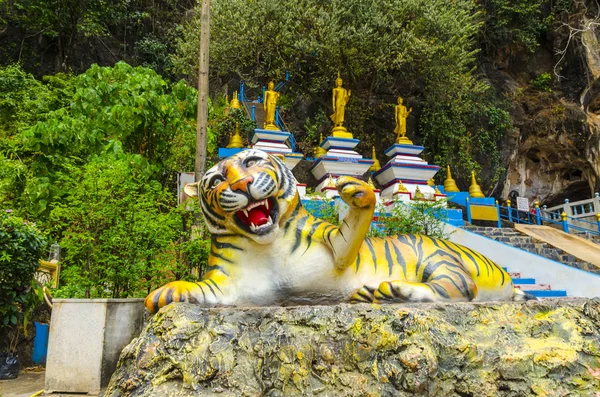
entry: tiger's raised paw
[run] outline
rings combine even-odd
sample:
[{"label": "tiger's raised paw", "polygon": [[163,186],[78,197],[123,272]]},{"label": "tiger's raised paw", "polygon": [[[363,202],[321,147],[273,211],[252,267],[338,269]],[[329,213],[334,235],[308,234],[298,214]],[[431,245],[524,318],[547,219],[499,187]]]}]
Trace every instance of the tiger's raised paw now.
[{"label": "tiger's raised paw", "polygon": [[195,298],[194,293],[199,288],[196,283],[184,281],[173,281],[151,292],[145,299],[145,305],[150,314],[154,314],[161,308],[173,302],[184,302],[197,303],[197,299]]},{"label": "tiger's raised paw", "polygon": [[353,208],[364,208],[374,206],[376,202],[376,197],[374,191],[368,184],[361,180],[352,177],[342,176],[336,180],[336,187],[341,197],[346,204]]}]

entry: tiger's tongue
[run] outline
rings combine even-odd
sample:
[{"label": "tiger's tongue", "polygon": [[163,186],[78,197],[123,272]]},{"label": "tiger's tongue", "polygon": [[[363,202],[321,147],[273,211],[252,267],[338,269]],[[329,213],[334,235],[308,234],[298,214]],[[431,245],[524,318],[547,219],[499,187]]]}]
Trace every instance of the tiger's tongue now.
[{"label": "tiger's tongue", "polygon": [[253,208],[249,211],[248,212],[248,222],[258,226],[262,225],[268,222],[268,213],[266,213],[265,208],[266,207],[261,206]]}]

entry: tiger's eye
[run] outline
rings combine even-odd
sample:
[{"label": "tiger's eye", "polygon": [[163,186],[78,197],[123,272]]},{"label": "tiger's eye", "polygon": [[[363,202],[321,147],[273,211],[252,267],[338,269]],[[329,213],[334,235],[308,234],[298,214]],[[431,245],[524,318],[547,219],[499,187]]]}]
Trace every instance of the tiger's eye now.
[{"label": "tiger's eye", "polygon": [[257,161],[255,160],[250,160],[246,163],[246,167],[251,167],[257,164]]},{"label": "tiger's eye", "polygon": [[215,178],[213,181],[212,186],[210,187],[214,188],[221,184],[223,180],[219,178]]}]

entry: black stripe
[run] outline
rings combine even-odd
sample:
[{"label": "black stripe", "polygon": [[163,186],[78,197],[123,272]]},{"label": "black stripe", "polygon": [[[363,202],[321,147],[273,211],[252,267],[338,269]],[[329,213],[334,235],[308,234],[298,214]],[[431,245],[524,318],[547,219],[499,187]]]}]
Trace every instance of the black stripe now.
[{"label": "black stripe", "polygon": [[464,252],[467,257],[473,262],[477,269],[477,276],[479,276],[480,275],[480,271],[479,266],[477,262],[473,256],[462,246],[461,245],[457,245],[455,246],[463,252]]},{"label": "black stripe", "polygon": [[209,278],[208,281],[209,281],[222,293],[223,293],[222,291],[219,287],[215,281]]},{"label": "black stripe", "polygon": [[429,283],[425,285],[427,285],[434,289],[437,293],[447,299],[450,299],[450,296],[449,296],[447,291],[441,286],[437,284],[431,283]]},{"label": "black stripe", "polygon": [[215,257],[221,259],[226,262],[233,264],[234,262],[230,260],[215,252],[211,249],[211,250],[210,254]]},{"label": "black stripe", "polygon": [[371,242],[371,238],[367,238],[363,241],[365,241],[368,247],[371,254],[373,264],[374,268],[374,271],[377,272],[377,264],[376,257],[373,246]]},{"label": "black stripe", "polygon": [[392,258],[389,246],[389,245],[387,238],[384,242],[384,247],[386,259],[388,262],[389,276],[393,275],[392,274],[393,267],[394,263]]},{"label": "black stripe", "polygon": [[314,219],[316,220],[313,220],[313,224],[307,236],[307,245],[306,249],[302,255],[303,255],[306,253],[310,246],[312,241],[312,236],[315,232],[319,225],[323,223],[322,221],[318,220]]},{"label": "black stripe", "polygon": [[205,280],[200,281],[205,284],[210,290],[215,297],[215,298],[217,297],[215,292],[208,282]]},{"label": "black stripe", "polygon": [[[460,262],[464,264],[464,260],[462,260],[462,256],[460,251],[450,246],[449,242],[448,242],[444,240],[438,240],[442,243],[452,252],[456,254],[461,258]],[[480,274],[480,270],[479,266],[476,261],[473,261],[474,264],[477,270],[477,276],[481,275]],[[471,259],[473,259],[469,254],[465,253]],[[454,246],[458,247],[460,246],[456,245]]]},{"label": "black stripe", "polygon": [[417,251],[416,250],[417,257],[415,269],[415,275],[417,275],[421,266],[423,263],[422,259],[423,255],[423,248],[422,246],[423,240],[422,236],[418,235],[415,236],[416,240],[420,237],[420,241],[416,241],[418,242],[416,243]]},{"label": "black stripe", "polygon": [[289,219],[286,222],[284,226],[284,235],[286,234],[288,229],[291,224],[295,219],[296,215],[297,216],[300,209],[301,207],[300,202],[299,200],[296,204],[296,207],[295,207],[290,215]]},{"label": "black stripe", "polygon": [[405,281],[406,279],[406,263],[401,253],[399,248],[392,242],[392,246],[394,249],[396,256],[396,263],[400,265],[403,271]]},{"label": "black stripe", "polygon": [[369,301],[372,300],[372,296],[369,293],[365,292],[361,287],[358,292],[357,291],[358,295],[362,296],[368,299]]},{"label": "black stripe", "polygon": [[337,187],[338,189],[338,191],[342,191],[346,186],[353,185],[360,186],[360,183],[353,181],[349,181],[345,183],[344,183]]},{"label": "black stripe", "polygon": [[173,290],[174,289],[170,288],[167,290],[167,294],[166,297],[165,302],[169,303],[172,302]]},{"label": "black stripe", "polygon": [[326,238],[330,245],[334,253],[334,255],[337,255],[335,249],[335,248],[332,243],[330,237],[332,232],[337,229],[335,226],[332,226],[328,231],[326,235]]},{"label": "black stripe", "polygon": [[338,228],[338,232],[346,242],[347,242],[347,241],[341,230],[341,228]]},{"label": "black stripe", "polygon": [[161,291],[164,287],[154,292],[154,295],[152,299],[153,308],[155,313],[159,310],[159,299],[162,292]]},{"label": "black stripe", "polygon": [[454,263],[444,260],[445,261],[441,261],[434,263],[436,264],[428,264],[425,268],[422,275],[421,282],[425,282],[425,281],[429,280],[429,278],[440,266],[445,265],[449,267],[454,267],[463,270],[462,267]]},{"label": "black stripe", "polygon": [[438,276],[437,276],[431,281],[435,281],[443,279],[447,279],[451,281],[451,282],[457,290],[458,291],[464,296],[468,296],[468,294],[467,290],[462,290],[455,282],[450,276],[443,274]]},{"label": "black stripe", "polygon": [[210,205],[203,200],[200,200],[202,205],[202,209],[206,212],[208,212],[212,217],[217,219],[218,220],[225,220],[225,217],[215,212],[214,211]]},{"label": "black stripe", "polygon": [[211,265],[206,268],[205,273],[207,273],[211,271],[218,271],[222,272],[225,276],[229,276],[229,275],[224,269],[224,268],[218,265]]},{"label": "black stripe", "polygon": [[416,256],[418,255],[416,247],[417,240],[415,235],[411,234],[407,235],[405,235],[408,240],[410,240],[410,242],[409,244],[407,240],[407,245],[411,246]]},{"label": "black stripe", "polygon": [[473,292],[471,288],[468,287],[468,284],[464,275],[460,273],[455,271],[452,269],[447,269],[451,272],[457,275],[461,281],[465,290],[467,291],[467,294],[470,300],[472,300],[474,296],[473,297]]},{"label": "black stripe", "polygon": [[360,251],[359,251],[357,256],[356,263],[356,268],[355,273],[357,273],[359,269],[360,265]]},{"label": "black stripe", "polygon": [[212,240],[212,244],[216,246],[217,249],[233,249],[243,251],[243,249],[230,243],[226,242],[220,242],[217,240],[217,236],[213,235],[211,239]]},{"label": "black stripe", "polygon": [[291,254],[301,245],[302,230],[309,216],[305,215],[297,221],[295,233],[295,242],[290,253]]},{"label": "black stripe", "polygon": [[203,290],[202,285],[200,285],[200,282],[196,282],[195,284],[196,284],[202,293],[203,295],[203,303],[206,303],[206,296],[204,291]]}]

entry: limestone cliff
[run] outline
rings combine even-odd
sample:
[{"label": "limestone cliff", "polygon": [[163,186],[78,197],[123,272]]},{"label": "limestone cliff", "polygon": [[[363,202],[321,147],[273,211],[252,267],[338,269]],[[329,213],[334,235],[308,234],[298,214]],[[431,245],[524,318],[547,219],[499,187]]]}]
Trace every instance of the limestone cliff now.
[{"label": "limestone cliff", "polygon": [[[506,48],[498,50],[492,60],[482,68],[499,91],[512,101],[513,107],[511,114],[514,127],[513,135],[507,136],[503,144],[504,163],[508,168],[501,195],[506,198],[511,191],[549,205],[560,204],[568,197],[571,201],[592,197],[600,188],[600,34],[597,2],[577,0],[573,2],[573,12],[556,15],[539,48],[533,53],[529,53],[524,49]],[[544,74],[551,79],[545,87],[536,86],[536,78]]]},{"label": "limestone cliff", "polygon": [[349,305],[281,308],[207,309],[185,304],[170,305],[153,317],[139,338],[125,348],[105,396],[312,396],[559,396],[563,395],[596,397],[600,388],[600,300],[575,299],[520,303],[385,305]]}]

